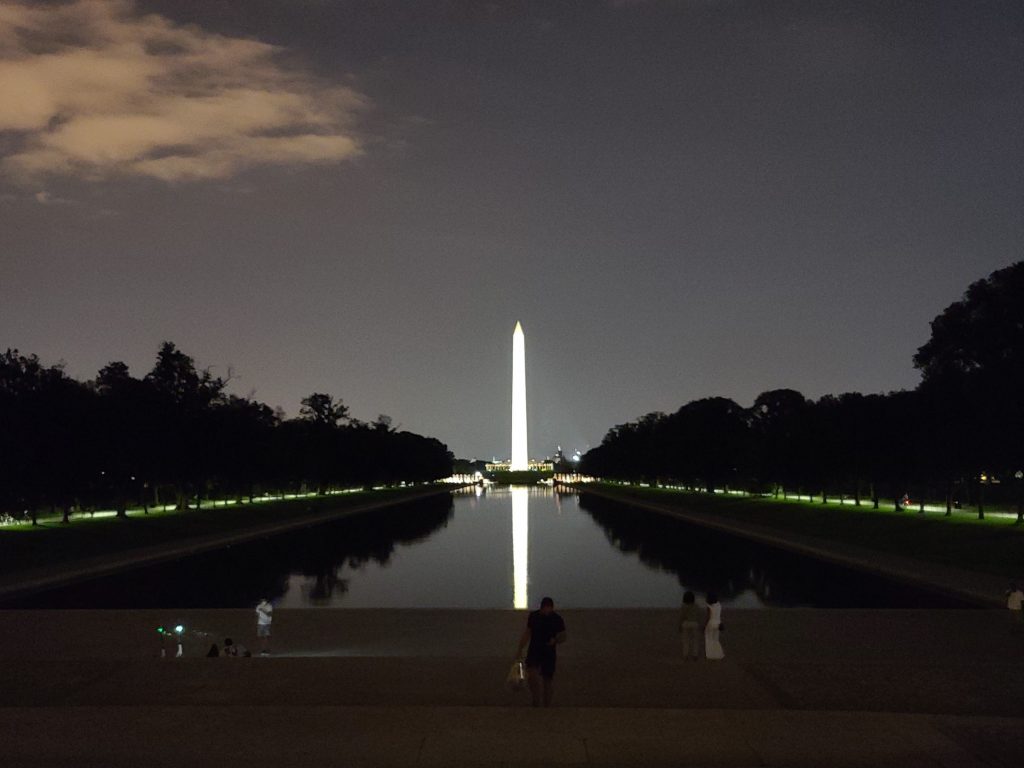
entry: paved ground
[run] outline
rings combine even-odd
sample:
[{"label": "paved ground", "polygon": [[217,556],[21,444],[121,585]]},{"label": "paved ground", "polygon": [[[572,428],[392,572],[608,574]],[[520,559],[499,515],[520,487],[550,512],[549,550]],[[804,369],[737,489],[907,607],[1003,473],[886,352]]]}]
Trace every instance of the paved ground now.
[{"label": "paved ground", "polygon": [[[275,655],[268,659],[202,659],[207,644],[227,634],[254,645],[250,611],[0,611],[0,765],[339,765],[537,765],[910,766],[1018,766],[1024,753],[1024,630],[999,611],[846,611],[792,610],[727,612],[724,663],[679,659],[674,611],[566,610],[570,641],[560,651],[556,708],[546,712],[529,709],[526,694],[509,692],[501,686],[525,615],[513,611],[281,610],[275,620]],[[186,658],[161,660],[153,626],[181,621],[186,627]]]},{"label": "paved ground", "polygon": [[0,734],[5,766],[299,766],[644,766],[817,766],[871,768],[876,766],[972,768],[976,766],[1017,766],[1024,751],[1020,721],[1004,718],[958,718],[911,715],[761,711],[738,712],[592,708],[539,711],[518,708],[410,707],[277,706],[200,709],[151,706],[128,709],[93,707],[0,710]]}]

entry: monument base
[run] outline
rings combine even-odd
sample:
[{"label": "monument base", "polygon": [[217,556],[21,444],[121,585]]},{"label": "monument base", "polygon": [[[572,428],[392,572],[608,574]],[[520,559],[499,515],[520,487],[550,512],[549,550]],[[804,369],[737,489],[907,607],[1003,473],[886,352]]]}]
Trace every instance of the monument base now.
[{"label": "monument base", "polygon": [[520,471],[501,470],[488,473],[489,479],[498,484],[519,485],[531,485],[551,480],[554,475],[553,470],[526,470]]}]

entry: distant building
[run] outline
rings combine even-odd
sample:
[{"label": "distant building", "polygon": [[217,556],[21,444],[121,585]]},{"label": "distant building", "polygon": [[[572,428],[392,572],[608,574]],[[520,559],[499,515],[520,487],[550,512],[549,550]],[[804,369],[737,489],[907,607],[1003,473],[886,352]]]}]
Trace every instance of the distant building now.
[{"label": "distant building", "polygon": [[[544,461],[529,459],[527,470],[514,470],[517,471],[527,471],[550,472],[554,471],[554,464],[550,461],[544,460]],[[486,464],[486,470],[489,472],[507,472],[512,471],[512,461],[494,461]]]}]

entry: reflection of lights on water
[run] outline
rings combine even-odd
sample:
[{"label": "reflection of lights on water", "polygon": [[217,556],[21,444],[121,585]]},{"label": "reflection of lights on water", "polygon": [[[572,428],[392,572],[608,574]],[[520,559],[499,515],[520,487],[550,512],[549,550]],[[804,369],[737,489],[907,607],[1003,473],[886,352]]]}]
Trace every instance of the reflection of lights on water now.
[{"label": "reflection of lights on water", "polygon": [[528,607],[528,529],[529,487],[511,487],[513,526],[513,606],[517,609],[524,609]]},{"label": "reflection of lights on water", "polygon": [[749,588],[739,591],[730,598],[723,601],[727,607],[736,608],[762,608],[767,606],[765,602],[755,589]]}]

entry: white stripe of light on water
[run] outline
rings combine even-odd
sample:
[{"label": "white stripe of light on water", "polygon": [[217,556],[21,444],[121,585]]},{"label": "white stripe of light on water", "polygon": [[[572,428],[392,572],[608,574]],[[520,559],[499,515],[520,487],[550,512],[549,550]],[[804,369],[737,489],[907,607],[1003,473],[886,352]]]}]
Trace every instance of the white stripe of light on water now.
[{"label": "white stripe of light on water", "polygon": [[529,487],[511,487],[513,528],[513,606],[517,609],[524,609],[528,607],[528,542],[529,508]]}]

